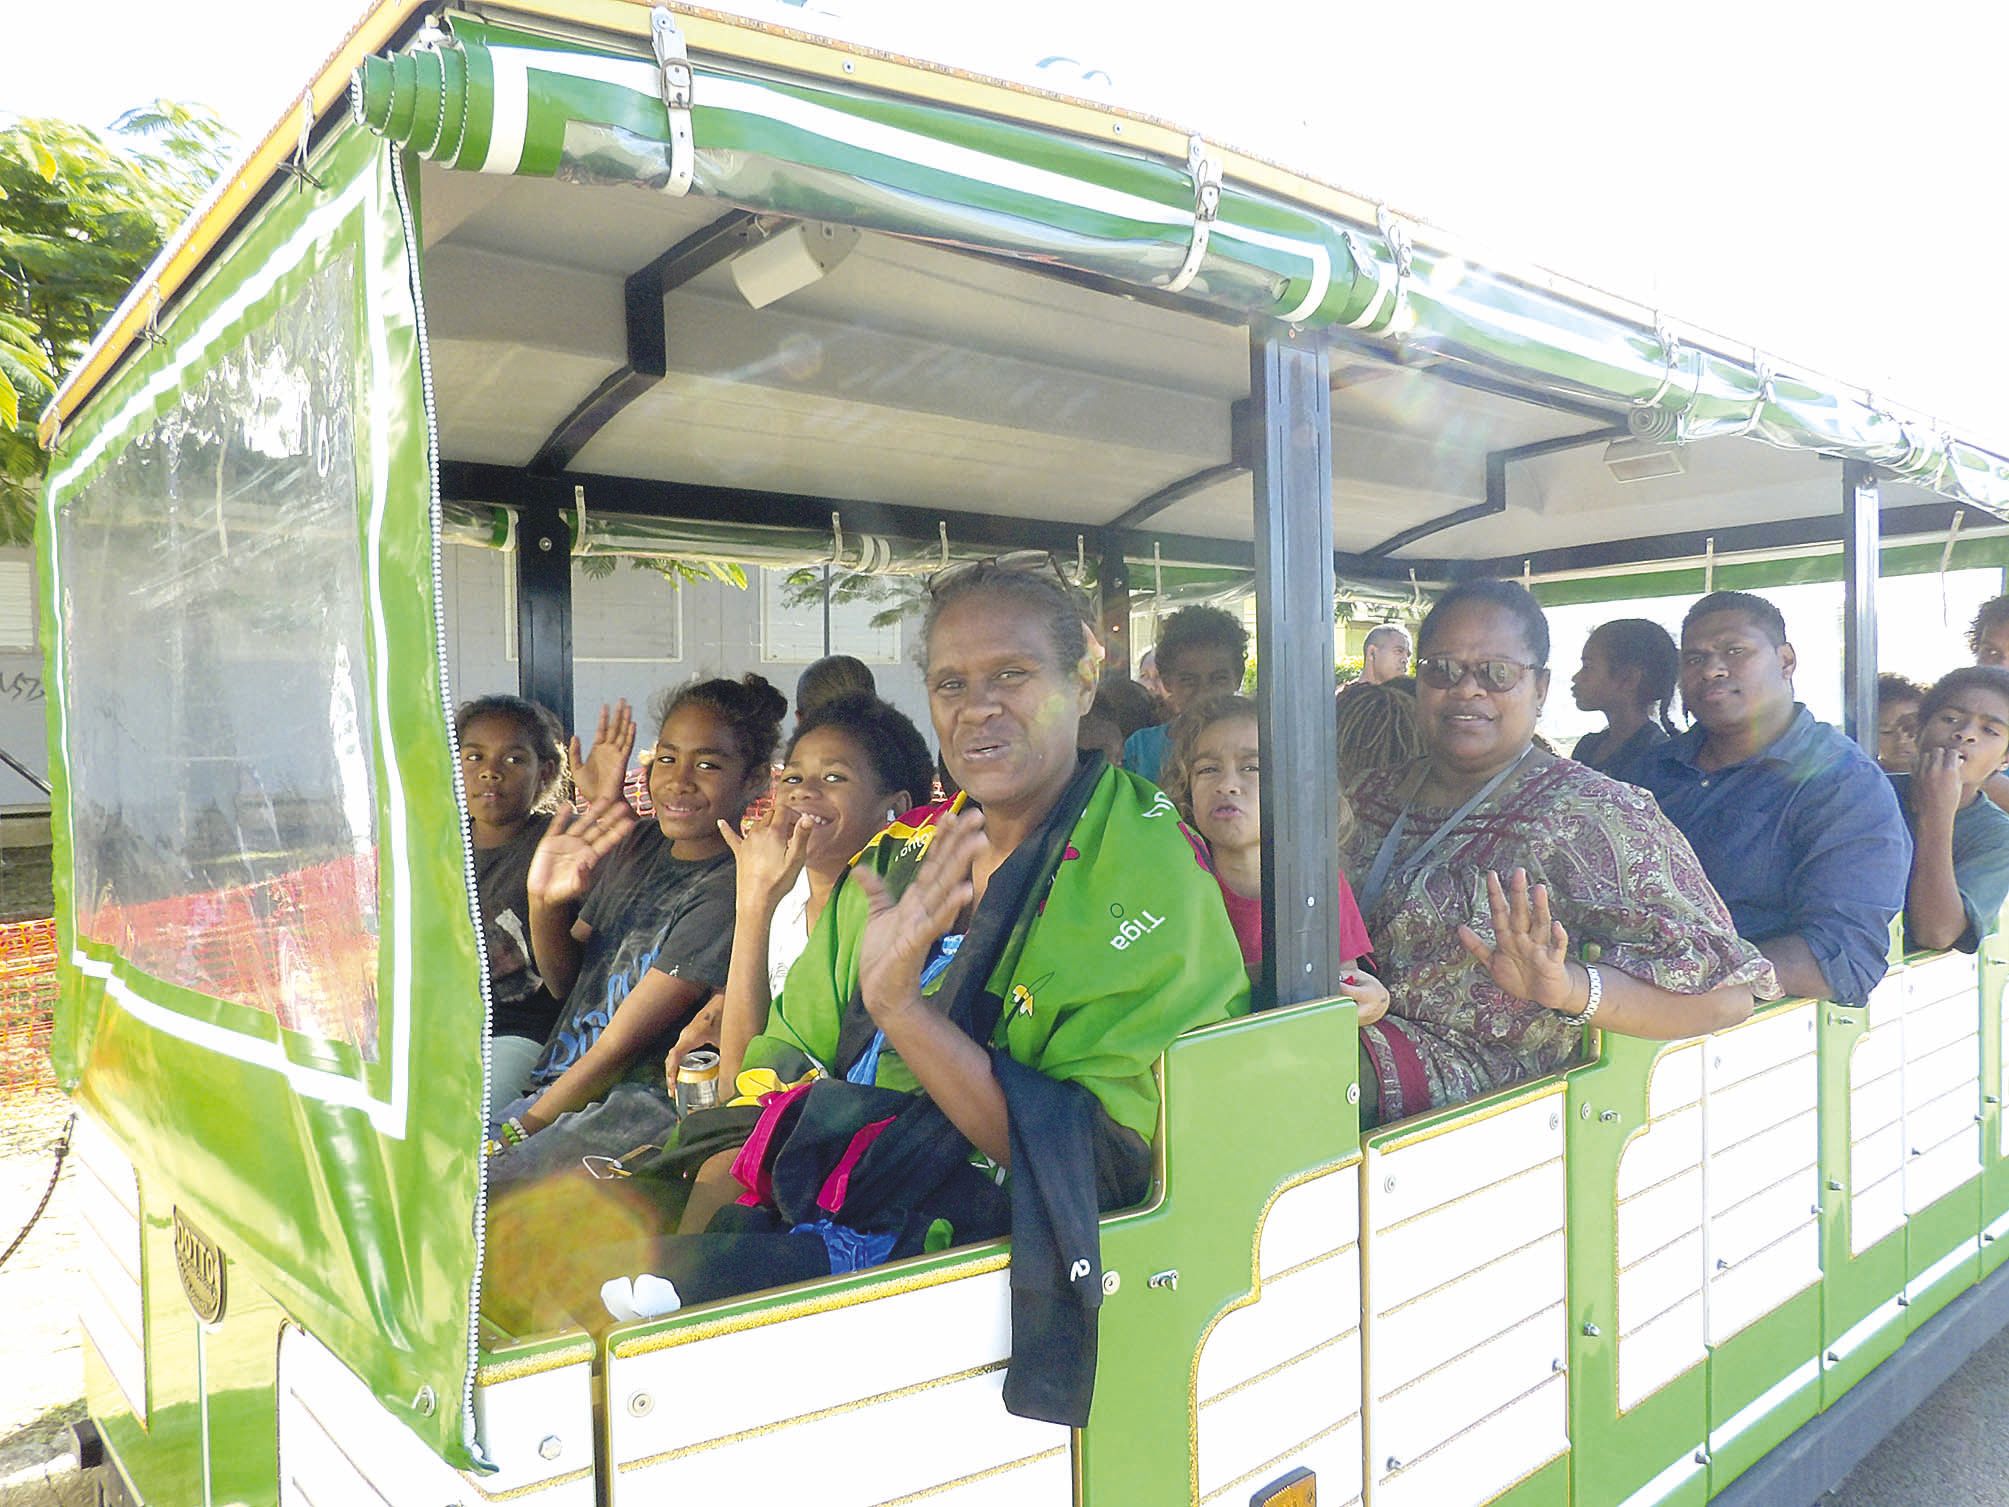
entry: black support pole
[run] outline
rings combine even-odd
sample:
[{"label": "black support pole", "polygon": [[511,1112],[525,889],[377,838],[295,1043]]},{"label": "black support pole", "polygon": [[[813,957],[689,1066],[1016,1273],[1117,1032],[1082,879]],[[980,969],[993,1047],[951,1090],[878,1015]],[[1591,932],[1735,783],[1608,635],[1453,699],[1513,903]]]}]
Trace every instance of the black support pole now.
[{"label": "black support pole", "polygon": [[1106,668],[1128,676],[1131,672],[1130,623],[1131,610],[1128,568],[1120,535],[1104,534],[1097,568],[1100,624],[1099,629],[1104,647]]},{"label": "black support pole", "polygon": [[1844,705],[1844,731],[1874,757],[1878,743],[1876,586],[1880,568],[1880,513],[1876,474],[1872,467],[1853,461],[1843,463]]},{"label": "black support pole", "polygon": [[571,636],[572,609],[569,531],[555,503],[541,500],[519,507],[517,514],[516,586],[517,590],[517,638],[520,695],[551,709],[568,730],[575,728]]},{"label": "black support pole", "polygon": [[1256,433],[1253,461],[1259,665],[1257,701],[1264,773],[1261,809],[1265,996],[1280,1005],[1331,997],[1338,979],[1339,949],[1335,689],[1330,362],[1325,350],[1272,331],[1258,331],[1252,339],[1250,397]]}]

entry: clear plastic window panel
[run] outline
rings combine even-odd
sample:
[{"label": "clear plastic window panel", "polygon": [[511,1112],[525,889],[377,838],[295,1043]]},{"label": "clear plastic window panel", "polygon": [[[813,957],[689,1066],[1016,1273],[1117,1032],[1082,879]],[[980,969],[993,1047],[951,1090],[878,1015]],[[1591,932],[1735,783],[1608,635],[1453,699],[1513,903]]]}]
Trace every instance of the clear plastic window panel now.
[{"label": "clear plastic window panel", "polygon": [[269,1013],[286,1029],[350,1045],[375,1058],[378,939],[377,834],[355,444],[357,310],[352,257],[331,263],[203,376],[183,388],[180,400],[62,510],[60,545],[77,924],[81,935],[116,948],[131,964],[168,983]]}]

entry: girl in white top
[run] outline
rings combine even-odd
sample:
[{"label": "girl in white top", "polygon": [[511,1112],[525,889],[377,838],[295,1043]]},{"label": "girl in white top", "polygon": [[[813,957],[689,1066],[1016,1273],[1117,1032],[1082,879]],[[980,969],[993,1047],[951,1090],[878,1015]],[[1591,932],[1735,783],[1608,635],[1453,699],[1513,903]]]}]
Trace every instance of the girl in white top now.
[{"label": "girl in white top", "polygon": [[684,1029],[665,1064],[672,1083],[684,1054],[708,1043],[720,1046],[720,1084],[729,1087],[737,1076],[746,1043],[766,1026],[769,1006],[855,856],[882,827],[930,797],[933,763],[921,734],[902,712],[878,698],[850,695],[802,714],[786,751],[771,813],[744,835],[721,822],[721,832],[737,854],[737,912],[727,986]]}]

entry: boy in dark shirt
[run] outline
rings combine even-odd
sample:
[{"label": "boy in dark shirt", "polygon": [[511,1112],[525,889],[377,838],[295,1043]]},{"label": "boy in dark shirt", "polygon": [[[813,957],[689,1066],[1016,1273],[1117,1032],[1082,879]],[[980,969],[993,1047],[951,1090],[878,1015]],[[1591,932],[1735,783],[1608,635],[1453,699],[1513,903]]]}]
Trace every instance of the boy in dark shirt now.
[{"label": "boy in dark shirt", "polygon": [[2009,887],[2009,817],[1984,792],[1984,785],[2009,762],[2009,669],[1972,667],[1953,671],[1928,690],[1919,706],[1915,772],[1890,775],[1915,841],[1906,909],[1906,941],[1915,946],[1976,952],[1981,939],[1993,931]]}]

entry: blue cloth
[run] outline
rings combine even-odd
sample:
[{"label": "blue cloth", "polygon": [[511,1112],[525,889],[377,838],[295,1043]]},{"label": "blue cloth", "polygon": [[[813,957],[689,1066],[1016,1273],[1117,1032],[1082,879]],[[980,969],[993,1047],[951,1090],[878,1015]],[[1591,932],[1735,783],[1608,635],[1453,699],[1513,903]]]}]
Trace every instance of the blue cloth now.
[{"label": "blue cloth", "polygon": [[1889,923],[1904,905],[1911,857],[1910,837],[1889,780],[1866,752],[1797,704],[1787,731],[1763,752],[1739,764],[1704,772],[1696,763],[1707,733],[1699,726],[1649,750],[1634,766],[1636,781],[1656,797],[1668,818],[1687,838],[1731,913],[1739,934],[1756,944],[1783,935],[1799,935],[1813,953],[1836,1003],[1863,1004],[1888,967]]},{"label": "blue cloth", "polygon": [[[1967,917],[1968,927],[1954,945],[1958,951],[1976,953],[1980,940],[1995,931],[2005,899],[2009,899],[2009,816],[1984,793],[1956,811],[1952,832],[1952,858],[1955,881]],[[1916,821],[1909,798],[1912,775],[1900,773],[1889,776],[1909,830],[1916,840]]]},{"label": "blue cloth", "polygon": [[825,1218],[793,1226],[787,1233],[791,1235],[815,1235],[821,1239],[828,1255],[832,1275],[862,1270],[882,1264],[889,1258],[899,1235],[899,1230],[872,1233],[862,1232]]},{"label": "blue cloth", "polygon": [[1140,729],[1129,737],[1124,744],[1124,769],[1154,782],[1159,781],[1163,764],[1169,750],[1169,725],[1158,725]]},{"label": "blue cloth", "polygon": [[[921,971],[920,982],[924,994],[933,988],[955,958],[964,939],[964,933],[952,933],[937,939],[931,951],[931,956]],[[877,1029],[865,1050],[846,1073],[846,1080],[854,1084],[869,1085],[876,1083],[878,1066],[886,1040],[885,1032]]]}]

